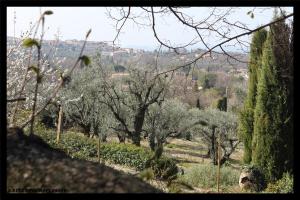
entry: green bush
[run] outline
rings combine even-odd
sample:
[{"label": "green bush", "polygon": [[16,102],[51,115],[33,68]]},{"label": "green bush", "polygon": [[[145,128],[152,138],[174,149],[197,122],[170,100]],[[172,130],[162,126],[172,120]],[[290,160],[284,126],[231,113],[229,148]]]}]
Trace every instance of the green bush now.
[{"label": "green bush", "polygon": [[71,133],[64,133],[60,136],[60,140],[58,145],[56,142],[56,133],[55,131],[47,130],[44,125],[39,124],[35,129],[35,133],[42,137],[42,139],[53,147],[56,148],[61,149],[71,156],[73,158],[77,158],[82,159],[91,160],[92,158],[97,156],[97,144],[95,140],[87,137],[82,137],[82,136]]},{"label": "green bush", "polygon": [[244,165],[242,168],[242,172],[246,173],[251,174],[251,182],[255,183],[255,187],[253,188],[248,188],[251,190],[258,192],[264,190],[266,187],[266,183],[265,176],[260,168],[254,165],[250,164],[251,165]]},{"label": "green bush", "polygon": [[133,167],[138,170],[142,170],[145,169],[145,164],[147,160],[151,158],[152,154],[152,152],[142,147],[136,147],[135,145],[129,144],[109,143],[105,144],[102,144],[100,148],[100,153],[101,157],[112,162],[116,164],[127,165],[125,166]]},{"label": "green bush", "polygon": [[58,108],[55,106],[51,104],[50,104],[47,109],[43,110],[38,117],[38,121],[43,124],[48,128],[56,128],[56,125],[55,125],[57,118]]},{"label": "green bush", "polygon": [[177,178],[177,174],[179,170],[174,160],[166,157],[161,157],[161,158],[157,160],[153,160],[150,165],[152,170],[154,171],[154,174],[156,178],[161,178],[165,180],[172,180],[176,178]]},{"label": "green bush", "polygon": [[[74,133],[66,133],[62,134],[60,139],[59,144],[56,144],[56,135],[54,131],[46,130],[44,126],[39,125],[36,130],[36,133],[40,136],[49,144],[55,148],[58,148],[63,150],[72,157],[81,159],[90,160],[97,157],[97,142],[95,139],[84,137]],[[138,147],[132,144],[108,143],[102,143],[100,147],[100,155],[102,159],[107,160],[113,163],[127,166],[132,167],[139,171],[144,170],[146,166],[147,161],[153,157],[154,153],[148,149],[142,147]],[[166,157],[162,156],[158,161],[152,162],[151,168],[154,172],[155,177],[165,179],[176,176],[178,171],[176,163],[173,159]]]},{"label": "green bush", "polygon": [[204,75],[200,80],[201,86],[202,84],[203,89],[208,89],[214,87],[216,83],[217,77],[217,75],[213,73],[208,73]]},{"label": "green bush", "polygon": [[[201,165],[193,167],[186,171],[184,175],[180,177],[180,179],[188,184],[196,187],[207,188],[215,188],[217,185],[217,166],[206,164],[205,165]],[[224,167],[223,165],[220,170],[220,186],[224,187],[237,185],[239,180],[239,172],[229,167]]]},{"label": "green bush", "polygon": [[293,175],[292,175],[288,173],[284,173],[282,178],[277,181],[273,183],[269,183],[265,191],[263,192],[270,193],[293,193]]}]

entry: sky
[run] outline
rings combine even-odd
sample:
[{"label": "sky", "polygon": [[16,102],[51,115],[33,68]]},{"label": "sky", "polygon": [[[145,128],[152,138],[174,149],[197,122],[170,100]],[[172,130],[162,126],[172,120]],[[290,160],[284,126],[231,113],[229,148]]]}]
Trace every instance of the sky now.
[{"label": "sky", "polygon": [[[40,11],[52,10],[54,14],[46,17],[46,24],[47,30],[44,39],[54,39],[58,32],[61,40],[75,39],[80,40],[84,39],[86,33],[91,27],[92,31],[88,41],[111,41],[116,37],[115,21],[108,17],[108,11],[112,9],[113,15],[118,17],[116,8],[102,7],[7,7],[7,35],[19,37],[21,33],[28,31],[31,23],[36,22],[40,15]],[[130,21],[127,21],[124,26],[118,38],[118,45],[122,47],[141,48],[148,50],[152,50],[158,48],[159,44],[155,38],[151,27],[142,26],[138,26]],[[157,33],[163,41],[170,41],[171,44],[180,45],[185,44],[192,40],[196,35],[194,30],[184,26],[172,15],[166,16],[156,16],[156,23]],[[261,7],[254,10],[254,19],[249,16],[247,12],[253,10],[253,7],[233,7],[232,14],[226,17],[228,21],[233,22],[239,21],[245,24],[250,28],[254,28],[271,21],[273,16],[274,9]],[[205,18],[213,8],[205,7],[192,7],[190,8],[183,8],[182,11],[192,17],[196,20]],[[139,15],[146,16],[144,11],[140,8],[134,7],[130,9],[133,15]],[[213,36],[208,36],[204,39],[211,45],[219,41]],[[293,12],[293,7],[283,7],[289,13]],[[148,20],[140,17],[136,21],[144,23]],[[231,30],[232,34],[238,34],[242,30]],[[247,36],[241,39],[249,42],[251,37]],[[221,12],[229,7],[218,7]],[[237,47],[230,47],[228,44],[228,49],[233,50]],[[126,12],[128,7],[124,7]],[[14,16],[16,17],[14,25]],[[201,44],[199,47],[203,47]]]}]

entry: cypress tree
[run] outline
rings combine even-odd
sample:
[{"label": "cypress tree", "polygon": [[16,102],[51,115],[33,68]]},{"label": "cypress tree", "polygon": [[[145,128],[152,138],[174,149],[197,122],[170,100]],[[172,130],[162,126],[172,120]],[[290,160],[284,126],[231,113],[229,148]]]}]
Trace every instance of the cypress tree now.
[{"label": "cypress tree", "polygon": [[[278,67],[278,78],[280,85],[282,101],[283,107],[281,112],[282,124],[281,134],[280,137],[282,141],[283,145],[281,149],[283,156],[282,166],[284,171],[292,171],[293,167],[293,65],[293,35],[290,27],[283,21],[273,25],[271,29],[273,33],[273,52],[276,59],[276,63]],[[281,171],[280,176],[281,178]]]},{"label": "cypress tree", "polygon": [[223,97],[217,101],[217,108],[221,111],[223,111],[227,112],[227,97]]},{"label": "cypress tree", "polygon": [[272,25],[263,49],[262,66],[258,79],[256,103],[254,113],[254,133],[252,141],[252,163],[260,168],[264,173],[268,181],[273,181],[280,178],[284,171],[291,169],[292,164],[291,149],[293,148],[291,143],[292,133],[292,112],[290,104],[292,100],[291,91],[292,80],[290,76],[292,76],[291,72],[293,67],[291,60],[290,44],[289,40],[290,36],[290,32],[288,27],[283,21],[276,24]]},{"label": "cypress tree", "polygon": [[250,48],[250,55],[249,74],[248,91],[244,106],[244,109],[240,112],[239,127],[239,135],[244,144],[244,155],[243,157],[244,163],[250,163],[252,159],[252,138],[253,132],[254,112],[256,101],[258,69],[261,67],[261,61],[263,45],[266,39],[267,35],[267,31],[264,29],[258,31],[254,34]]},{"label": "cypress tree", "polygon": [[200,103],[200,99],[198,98],[196,103],[196,107],[199,109],[202,109],[202,107]]}]

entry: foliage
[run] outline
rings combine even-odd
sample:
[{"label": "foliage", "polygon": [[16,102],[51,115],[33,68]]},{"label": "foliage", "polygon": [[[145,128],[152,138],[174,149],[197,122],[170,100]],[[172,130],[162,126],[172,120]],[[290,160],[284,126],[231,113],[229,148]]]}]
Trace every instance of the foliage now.
[{"label": "foliage", "polygon": [[282,178],[277,181],[273,183],[269,183],[267,187],[264,191],[264,192],[269,193],[294,193],[293,184],[294,186],[294,178],[292,174],[288,173],[284,173]]},{"label": "foliage", "polygon": [[212,88],[215,86],[217,78],[217,75],[213,73],[208,73],[204,75],[202,79],[200,79],[201,85],[203,89],[207,89]]},{"label": "foliage", "polygon": [[217,108],[221,111],[225,111],[226,113],[227,109],[227,97],[222,97],[224,98],[219,99],[217,103]]},{"label": "foliage", "polygon": [[[108,143],[103,143],[100,147],[100,157],[113,163],[127,166],[132,167],[140,171],[146,169],[146,164],[153,156],[154,153],[143,147],[138,147],[134,145],[130,144]],[[48,131],[40,125],[38,131],[37,129],[37,134],[41,136],[45,141],[56,148],[62,149],[70,155],[71,157],[89,160],[94,160],[97,156],[97,143],[95,139],[80,136],[80,135],[68,132],[62,135],[59,145],[56,142],[55,134],[51,131]],[[176,163],[173,159],[163,156],[155,162],[152,162],[150,167],[153,171],[156,178],[168,179],[178,173]]]},{"label": "foliage", "polygon": [[[8,78],[7,85],[7,96],[18,99],[24,95],[27,101],[21,105],[18,101],[13,105],[7,106],[8,110],[8,116],[10,119],[10,125],[13,126],[19,125],[22,129],[31,123],[30,135],[33,133],[33,126],[35,119],[48,105],[54,101],[58,92],[65,84],[65,80],[70,78],[73,71],[82,58],[87,65],[89,57],[81,55],[84,49],[86,41],[91,31],[90,29],[87,34],[79,57],[73,66],[72,66],[70,71],[62,69],[61,63],[55,55],[55,53],[50,54],[51,50],[46,54],[43,53],[44,50],[42,46],[43,42],[45,23],[45,16],[54,14],[51,10],[47,10],[41,15],[39,19],[24,38],[24,39],[14,44],[7,54],[7,66],[8,70],[7,77]],[[25,109],[32,108],[32,113],[30,117],[21,124],[15,124],[17,113],[20,107]],[[41,23],[41,35],[39,40],[35,39],[40,26]],[[26,50],[20,48],[22,43],[22,47],[31,48]],[[53,62],[48,58],[52,56]],[[35,32],[31,31],[35,29]],[[57,38],[56,45],[58,42]],[[32,48],[34,46],[37,48]]]},{"label": "foliage", "polygon": [[251,192],[252,191],[258,192],[261,191],[266,188],[266,182],[265,177],[263,173],[259,168],[255,166],[250,164],[251,165],[244,165],[242,169],[243,172],[249,174],[249,178],[251,182],[255,184],[254,187],[255,188],[249,188]]},{"label": "foliage", "polygon": [[174,137],[177,135],[181,134],[181,129],[183,128],[185,121],[181,119],[186,118],[187,114],[187,107],[188,106],[176,99],[172,99],[170,100],[165,100],[161,105],[155,104],[151,105],[147,114],[146,117],[144,130],[148,133],[149,145],[152,150],[154,150],[158,143],[165,144],[167,137]]},{"label": "foliage", "polygon": [[[39,60],[37,62],[37,56],[38,52],[36,48],[28,49],[31,46],[38,46],[41,48],[39,42],[33,38],[35,34],[31,31],[30,31],[20,37],[22,38],[9,46],[7,50],[7,98],[10,99],[18,98],[21,93],[27,100],[23,102],[11,103],[7,104],[7,113],[11,123],[15,112],[17,116],[18,108],[23,109],[31,109],[34,101],[34,88],[37,80],[36,79],[38,74],[38,83],[39,85],[37,93],[37,108],[39,109],[45,102],[54,90],[56,84],[59,80],[59,75],[62,71],[63,58],[58,58],[56,45],[52,45],[52,57],[46,54],[42,54],[42,48],[40,52]],[[29,61],[32,56],[31,63]],[[33,30],[34,26],[30,28]]]},{"label": "foliage", "polygon": [[31,38],[27,38],[25,39],[24,39],[22,44],[23,46],[28,48],[29,47],[35,46],[39,47],[41,45],[38,43],[39,42]]},{"label": "foliage", "polygon": [[150,180],[154,178],[154,173],[152,169],[148,168],[146,169],[144,169],[144,170],[140,172],[139,177],[146,180]]},{"label": "foliage", "polygon": [[290,71],[291,62],[289,64],[290,56],[289,51],[281,51],[289,47],[289,39],[290,35],[286,24],[284,22],[272,26],[264,46],[263,52],[261,73],[258,82],[256,105],[254,113],[254,132],[252,144],[252,155],[253,163],[262,169],[268,181],[273,181],[281,177],[284,171],[292,170],[292,162],[293,157],[292,152],[293,147],[292,143],[293,133],[291,129],[292,124],[289,120],[291,117],[293,111],[289,109],[289,103],[288,95],[290,91],[290,85],[285,81],[286,70]]},{"label": "foliage", "polygon": [[[217,184],[216,179],[217,181],[217,166],[206,164],[205,165],[201,165],[195,166],[187,170],[185,174],[179,178],[188,184],[189,184],[196,187],[207,188],[216,188]],[[233,186],[237,184],[239,179],[239,173],[237,170],[231,169],[233,168],[223,166],[220,170],[220,186],[223,187]]]},{"label": "foliage", "polygon": [[178,167],[176,166],[176,162],[172,159],[165,157],[160,157],[159,159],[155,159],[150,162],[150,168],[152,169],[155,176],[157,178],[165,180],[169,180],[169,181],[177,178],[177,174],[179,171]]},{"label": "foliage", "polygon": [[[85,55],[82,56],[78,58],[83,61],[83,63],[87,66],[91,64],[91,61],[89,57]],[[87,35],[88,35],[88,34],[87,33]]]},{"label": "foliage", "polygon": [[217,138],[221,138],[221,147],[224,153],[221,158],[221,165],[229,158],[229,156],[233,153],[239,142],[236,135],[237,121],[236,117],[233,113],[229,112],[220,111],[215,109],[200,110],[195,108],[189,110],[187,117],[185,120],[185,126],[187,127],[186,131],[190,131],[194,135],[200,136],[207,147],[210,153],[210,157],[213,163],[217,164],[216,154],[217,146]]},{"label": "foliage", "polygon": [[58,111],[58,108],[54,105],[52,104],[50,105],[46,109],[42,111],[39,117],[39,121],[43,124],[48,128],[54,128],[57,126],[55,125],[58,117],[57,115]]},{"label": "foliage", "polygon": [[202,90],[200,94],[199,93],[200,99],[201,107],[205,108],[210,107],[214,107],[213,103],[215,99],[218,99],[222,97],[219,90],[216,88],[212,88],[208,89]]},{"label": "foliage", "polygon": [[36,127],[35,133],[38,135],[49,144],[55,148],[58,148],[63,150],[73,158],[76,158],[90,160],[95,156],[97,155],[96,141],[94,139],[83,137],[79,135],[72,133],[65,133],[61,135],[61,138],[58,144],[56,142],[56,136],[55,132],[47,129],[44,125],[40,124]]},{"label": "foliage", "polygon": [[253,127],[254,117],[254,110],[256,102],[257,85],[258,79],[258,72],[261,67],[262,48],[267,36],[267,31],[264,29],[258,31],[254,34],[250,48],[250,54],[249,75],[248,92],[244,107],[240,114],[239,125],[239,129],[238,127],[240,137],[243,141],[245,147],[244,150],[244,155],[243,159],[245,163],[250,163],[252,159],[252,137],[254,129]]},{"label": "foliage", "polygon": [[163,101],[164,93],[166,89],[166,77],[156,76],[150,71],[148,71],[152,69],[143,69],[135,67],[129,67],[128,70],[129,76],[121,78],[105,78],[105,83],[103,87],[103,99],[102,103],[106,104],[113,114],[114,118],[119,123],[119,127],[113,128],[117,131],[125,132],[132,141],[134,145],[140,146],[141,136],[144,124],[146,113],[150,105]]},{"label": "foliage", "polygon": [[99,135],[102,137],[109,132],[109,127],[113,125],[114,121],[110,112],[105,104],[101,103],[102,94],[99,88],[101,88],[103,84],[100,73],[102,72],[96,66],[92,66],[89,68],[85,68],[79,71],[79,72],[65,88],[61,93],[61,103],[63,104],[63,108],[67,121],[79,126],[83,128],[85,135]]}]

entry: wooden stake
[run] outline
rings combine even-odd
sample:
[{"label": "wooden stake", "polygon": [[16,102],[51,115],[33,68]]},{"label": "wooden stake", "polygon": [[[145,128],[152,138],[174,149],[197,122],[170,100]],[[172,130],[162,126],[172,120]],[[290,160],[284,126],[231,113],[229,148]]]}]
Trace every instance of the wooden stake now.
[{"label": "wooden stake", "polygon": [[59,105],[59,115],[57,129],[57,136],[56,141],[58,145],[59,142],[61,130],[62,124],[61,120],[62,121],[63,110],[61,105]]},{"label": "wooden stake", "polygon": [[217,192],[219,193],[220,178],[220,137],[219,135],[218,146],[218,167],[217,182]]},{"label": "wooden stake", "polygon": [[98,163],[100,163],[100,137],[98,134],[98,152],[97,150],[98,158]]}]

